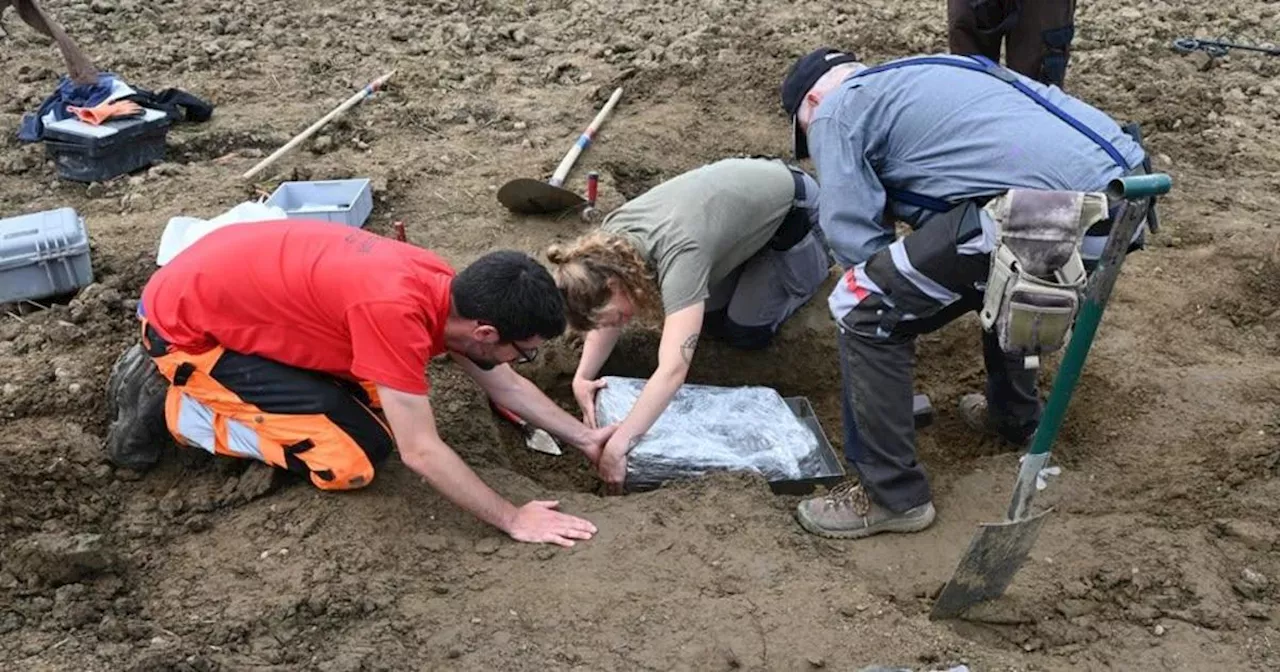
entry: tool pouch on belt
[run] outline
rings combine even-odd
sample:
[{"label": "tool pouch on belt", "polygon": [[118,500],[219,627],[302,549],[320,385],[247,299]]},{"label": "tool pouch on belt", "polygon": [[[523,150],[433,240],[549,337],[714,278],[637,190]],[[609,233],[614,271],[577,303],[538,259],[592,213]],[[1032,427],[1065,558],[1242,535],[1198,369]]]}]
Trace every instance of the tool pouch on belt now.
[{"label": "tool pouch on belt", "polygon": [[1012,355],[1035,356],[1059,350],[1068,340],[1086,282],[1086,272],[1077,246],[1084,231],[1107,216],[1107,200],[1103,193],[1027,190],[1011,190],[987,203],[984,208],[998,226],[998,243],[991,255],[991,264],[980,318],[984,329],[995,333],[1002,350]]}]

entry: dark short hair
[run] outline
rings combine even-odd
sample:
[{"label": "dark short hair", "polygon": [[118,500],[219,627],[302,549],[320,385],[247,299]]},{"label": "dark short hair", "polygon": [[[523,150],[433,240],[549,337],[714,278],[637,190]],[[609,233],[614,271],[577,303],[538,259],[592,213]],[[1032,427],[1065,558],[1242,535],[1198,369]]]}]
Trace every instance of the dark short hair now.
[{"label": "dark short hair", "polygon": [[535,336],[548,340],[558,337],[565,331],[566,323],[563,298],[549,272],[529,255],[513,250],[500,250],[485,254],[456,275],[451,286],[454,309],[461,317],[482,321],[495,327],[504,342],[526,340]]}]

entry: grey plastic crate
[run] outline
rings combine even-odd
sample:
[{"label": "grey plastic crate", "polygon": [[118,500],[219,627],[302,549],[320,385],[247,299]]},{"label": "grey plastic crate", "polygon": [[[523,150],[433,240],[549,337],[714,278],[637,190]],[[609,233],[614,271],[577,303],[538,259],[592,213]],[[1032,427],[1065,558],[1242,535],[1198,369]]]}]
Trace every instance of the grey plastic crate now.
[{"label": "grey plastic crate", "polygon": [[68,207],[0,220],[0,303],[9,303],[46,298],[71,293],[93,282],[94,277],[89,252],[89,239],[83,220],[74,209]]},{"label": "grey plastic crate", "polygon": [[290,219],[314,219],[342,223],[355,227],[362,227],[370,214],[373,206],[371,181],[367,179],[342,180],[285,182],[281,183],[265,204],[282,208]]}]

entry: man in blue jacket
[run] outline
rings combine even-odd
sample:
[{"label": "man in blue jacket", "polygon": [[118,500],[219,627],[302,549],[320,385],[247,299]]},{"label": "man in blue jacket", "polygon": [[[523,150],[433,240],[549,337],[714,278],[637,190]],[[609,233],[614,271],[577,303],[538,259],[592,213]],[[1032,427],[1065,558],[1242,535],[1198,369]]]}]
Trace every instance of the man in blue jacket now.
[{"label": "man in blue jacket", "polygon": [[[868,68],[849,53],[823,47],[804,56],[791,66],[781,86],[782,107],[792,119],[796,159],[812,158],[821,187],[820,227],[845,274],[829,298],[829,307],[839,327],[845,452],[860,480],[799,504],[796,517],[806,530],[827,537],[857,538],[885,532],[914,532],[927,528],[936,516],[926,472],[917,461],[912,408],[914,339],[982,307],[993,253],[1002,239],[986,204],[1011,190],[1099,192],[1114,178],[1144,171],[1145,150],[1109,116],[1081,101],[978,56],[941,55],[907,58]],[[966,424],[1023,446],[1035,431],[1041,412],[1034,368],[1002,347],[996,333],[984,329],[984,359],[988,375],[985,394],[966,394],[959,407]],[[1090,269],[1102,253],[1111,224],[1109,216],[1088,227],[1078,242],[1078,260]],[[896,222],[910,225],[912,234],[896,239]],[[1130,249],[1141,248],[1145,226],[1134,237]]]}]

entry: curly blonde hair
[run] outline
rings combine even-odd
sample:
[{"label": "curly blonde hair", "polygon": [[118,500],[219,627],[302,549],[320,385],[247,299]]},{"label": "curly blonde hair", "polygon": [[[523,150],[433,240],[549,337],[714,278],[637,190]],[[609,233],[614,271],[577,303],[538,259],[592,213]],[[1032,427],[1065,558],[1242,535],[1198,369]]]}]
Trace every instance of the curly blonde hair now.
[{"label": "curly blonde hair", "polygon": [[548,261],[554,265],[552,274],[565,300],[567,322],[576,331],[588,331],[599,327],[600,311],[607,306],[613,295],[607,281],[614,278],[635,305],[638,314],[648,317],[656,314],[660,305],[660,293],[655,270],[626,237],[602,231],[595,231],[579,238],[570,244],[550,246],[546,253]]}]

